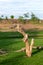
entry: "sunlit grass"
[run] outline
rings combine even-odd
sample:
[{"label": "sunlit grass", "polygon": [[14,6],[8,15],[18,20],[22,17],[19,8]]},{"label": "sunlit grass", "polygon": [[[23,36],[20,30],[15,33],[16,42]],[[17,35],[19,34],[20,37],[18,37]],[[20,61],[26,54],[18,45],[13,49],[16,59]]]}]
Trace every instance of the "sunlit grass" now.
[{"label": "sunlit grass", "polygon": [[[16,39],[12,38],[14,39],[0,39],[0,48],[4,48],[3,49],[8,51],[8,53],[4,55],[0,55],[0,65],[43,65],[43,50],[39,51],[37,50],[33,50],[33,53],[31,58],[26,57],[26,56],[25,52],[17,52],[19,53],[15,52],[13,52],[23,47],[25,47],[25,46],[24,42],[20,39]],[[34,42],[35,40],[34,45],[36,46],[40,46],[41,45],[42,47],[43,43],[43,39],[39,39],[35,38]],[[30,38],[30,40],[31,40],[31,39]],[[30,42],[30,41],[29,40],[29,42]]]}]

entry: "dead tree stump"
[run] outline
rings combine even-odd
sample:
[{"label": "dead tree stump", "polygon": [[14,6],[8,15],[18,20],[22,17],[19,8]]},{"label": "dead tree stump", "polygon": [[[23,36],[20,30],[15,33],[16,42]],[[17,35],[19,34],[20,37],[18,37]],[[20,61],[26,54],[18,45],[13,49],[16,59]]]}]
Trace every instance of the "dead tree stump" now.
[{"label": "dead tree stump", "polygon": [[[32,48],[34,43],[34,39],[33,38],[30,45],[29,46],[28,39],[28,34],[25,33],[22,29],[18,23],[16,29],[15,27],[16,31],[20,32],[24,37],[23,40],[25,43],[26,48],[25,46],[26,50],[25,48],[26,51],[26,55],[29,57],[31,57],[32,53]],[[21,50],[22,50],[22,49],[21,48]],[[20,50],[19,49],[19,51],[20,51]]]},{"label": "dead tree stump", "polygon": [[28,35],[26,33],[24,40],[26,47],[26,55],[29,57],[31,57],[32,53],[33,43],[34,45],[34,40],[33,38],[30,45],[29,46],[28,39]]}]

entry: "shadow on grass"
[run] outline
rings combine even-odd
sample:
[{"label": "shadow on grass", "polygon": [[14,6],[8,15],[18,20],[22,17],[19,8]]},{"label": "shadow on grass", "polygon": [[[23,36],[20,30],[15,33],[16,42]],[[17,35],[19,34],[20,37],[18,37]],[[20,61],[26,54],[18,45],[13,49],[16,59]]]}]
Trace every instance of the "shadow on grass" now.
[{"label": "shadow on grass", "polygon": [[[5,39],[18,38],[23,38],[23,35],[21,33],[17,32],[0,32],[0,39]],[[39,30],[38,28],[34,28],[34,29],[25,30],[23,31],[29,35],[29,37],[35,37],[33,38],[39,37],[43,37],[43,30]],[[42,34],[41,35],[41,33],[42,33]]]},{"label": "shadow on grass", "polygon": [[[23,35],[21,33],[17,32],[0,32],[0,39],[3,38],[1,39],[6,38],[23,38]],[[39,32],[38,28],[33,29],[25,30],[23,31],[29,35],[29,37],[37,37],[40,31]]]},{"label": "shadow on grass", "polygon": [[32,54],[32,56],[42,51],[43,49],[42,47],[41,49],[39,49],[35,50]]},{"label": "shadow on grass", "polygon": [[6,50],[10,51],[9,50],[14,49],[17,48],[15,47],[17,43],[17,45],[22,41],[15,39],[1,39],[0,42],[0,49]]},{"label": "shadow on grass", "polygon": [[0,61],[0,65],[24,65],[22,63],[24,56],[23,54],[19,55],[16,55],[18,56],[14,57],[4,60],[1,62]]},{"label": "shadow on grass", "polygon": [[39,32],[38,28],[33,28],[35,29],[30,29],[25,31],[26,33],[33,34],[37,34]]},{"label": "shadow on grass", "polygon": [[2,39],[22,39],[24,37],[15,36],[17,37],[0,37],[0,41]]},{"label": "shadow on grass", "polygon": [[[24,63],[24,59],[26,59],[24,56],[26,55],[22,53],[20,54],[18,56],[18,54],[14,56],[4,60],[1,62],[0,61],[0,65],[27,65]],[[36,54],[43,50],[43,49],[38,49],[40,50],[36,50],[36,51],[32,53],[32,55]]]}]

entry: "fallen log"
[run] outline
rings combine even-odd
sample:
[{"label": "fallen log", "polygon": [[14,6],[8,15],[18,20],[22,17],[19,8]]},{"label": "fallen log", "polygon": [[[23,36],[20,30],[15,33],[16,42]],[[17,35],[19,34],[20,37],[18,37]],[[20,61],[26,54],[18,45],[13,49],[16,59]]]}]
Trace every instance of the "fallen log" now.
[{"label": "fallen log", "polygon": [[[33,45],[33,49],[38,49],[38,50],[42,49],[43,51],[43,46],[36,46],[38,47],[34,46]],[[14,52],[22,52],[23,50],[23,52],[27,49],[25,47],[23,48],[19,49],[21,50],[17,50]]]},{"label": "fallen log", "polygon": [[43,49],[43,46],[36,46],[38,47],[33,47],[33,49]]},{"label": "fallen log", "polygon": [[24,48],[19,49],[21,50],[17,50],[14,52],[18,52],[25,51],[26,50],[25,46]]}]

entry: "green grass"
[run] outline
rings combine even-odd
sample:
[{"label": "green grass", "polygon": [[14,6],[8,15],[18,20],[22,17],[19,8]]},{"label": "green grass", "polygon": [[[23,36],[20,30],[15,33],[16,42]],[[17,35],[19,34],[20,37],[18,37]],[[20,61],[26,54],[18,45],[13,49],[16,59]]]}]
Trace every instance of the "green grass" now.
[{"label": "green grass", "polygon": [[[20,38],[24,37],[19,33],[17,32],[0,32],[0,49],[2,49],[6,51],[7,51],[7,53],[3,55],[0,54],[0,65],[43,65],[43,50],[39,50],[35,49],[35,51],[33,48],[32,57],[29,58],[27,57],[25,52],[17,52],[19,53],[13,51],[15,51],[21,49],[23,47],[25,47],[25,44]],[[34,38],[34,45],[37,46],[43,46],[43,30],[41,31],[37,30],[39,29],[36,29],[32,30],[24,31],[30,35],[29,40],[29,44],[31,40],[31,38],[35,37]],[[38,35],[39,35],[39,36],[38,37]],[[39,39],[39,37],[40,37],[40,38]]]},{"label": "green grass", "polygon": [[[23,35],[18,32],[0,32],[0,38],[23,38]],[[38,30],[37,28],[35,29],[26,30],[25,33],[26,33],[30,36],[28,37],[43,37],[43,30]]]},{"label": "green grass", "polygon": [[[5,39],[0,39],[0,48],[8,51],[8,53],[4,55],[1,55],[0,53],[0,65],[43,65],[43,50],[35,50],[33,49],[32,57],[28,58],[28,56],[27,58],[25,52],[17,52],[19,53],[15,52],[13,52],[23,47],[25,47],[25,46],[24,42],[20,39],[11,38],[7,38]],[[41,39],[35,38],[35,40],[33,41],[35,41],[34,45],[36,46],[40,46],[41,45],[42,47],[43,43],[43,38]],[[30,39],[31,41],[31,38]],[[30,42],[30,41],[29,40],[29,42]]]}]

